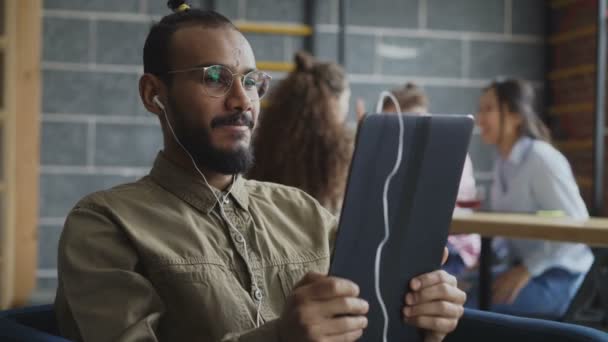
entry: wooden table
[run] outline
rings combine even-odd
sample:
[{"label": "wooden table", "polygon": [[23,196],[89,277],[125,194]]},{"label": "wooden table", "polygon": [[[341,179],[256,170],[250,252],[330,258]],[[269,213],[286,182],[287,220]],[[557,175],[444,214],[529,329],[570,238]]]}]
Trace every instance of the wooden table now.
[{"label": "wooden table", "polygon": [[498,236],[511,238],[536,239],[567,242],[579,242],[594,246],[608,246],[608,218],[591,218],[587,220],[576,220],[565,217],[551,217],[528,214],[518,214],[475,212],[462,211],[454,214],[451,226],[451,234],[470,234],[474,233],[482,235],[482,240],[479,270],[479,291],[479,307],[483,310],[489,309],[491,300],[491,237]]},{"label": "wooden table", "polygon": [[583,221],[571,219],[566,217],[548,217],[529,214],[518,214],[475,212],[456,212],[453,217],[451,228],[451,234],[465,234],[476,233],[486,237],[499,236],[514,238],[538,239],[555,241],[578,242],[596,246],[608,246],[608,218],[592,218]]}]

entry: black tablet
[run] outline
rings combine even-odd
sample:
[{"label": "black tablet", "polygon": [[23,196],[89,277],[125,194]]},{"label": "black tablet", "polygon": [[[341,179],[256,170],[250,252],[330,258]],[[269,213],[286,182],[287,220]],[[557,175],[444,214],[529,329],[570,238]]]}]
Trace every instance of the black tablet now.
[{"label": "black tablet", "polygon": [[399,116],[395,114],[377,114],[368,116],[360,123],[331,263],[330,274],[352,280],[360,286],[362,298],[369,302],[368,325],[360,341],[382,341],[384,322],[384,316],[376,293],[375,278],[375,263],[381,241],[386,237],[383,198],[385,184],[390,173],[395,170],[386,192],[389,235],[379,258],[379,289],[388,314],[388,341],[422,341],[421,336],[415,327],[403,323],[402,309],[409,281],[415,276],[439,269],[457,195],[460,180],[474,124],[472,117],[463,115],[441,115],[425,116],[403,115],[401,162],[396,166],[399,146],[400,130]]}]

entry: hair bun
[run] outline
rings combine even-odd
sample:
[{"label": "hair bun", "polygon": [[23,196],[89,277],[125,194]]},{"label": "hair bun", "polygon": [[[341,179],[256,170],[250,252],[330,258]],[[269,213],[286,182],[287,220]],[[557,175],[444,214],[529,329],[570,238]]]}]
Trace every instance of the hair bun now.
[{"label": "hair bun", "polygon": [[169,0],[167,3],[168,8],[171,9],[172,12],[179,12],[189,8],[189,6],[186,2],[185,0]]},{"label": "hair bun", "polygon": [[294,59],[296,68],[296,72],[297,71],[309,72],[312,71],[315,61],[314,57],[308,53],[304,51],[298,51],[295,55]]}]

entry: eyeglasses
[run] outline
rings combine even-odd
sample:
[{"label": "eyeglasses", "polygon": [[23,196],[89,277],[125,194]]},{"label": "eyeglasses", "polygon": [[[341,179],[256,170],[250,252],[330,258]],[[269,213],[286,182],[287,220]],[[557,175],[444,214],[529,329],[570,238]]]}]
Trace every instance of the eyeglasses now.
[{"label": "eyeglasses", "polygon": [[253,101],[258,101],[266,94],[272,78],[267,74],[258,70],[254,70],[246,74],[233,73],[228,67],[221,65],[210,65],[212,66],[190,68],[166,72],[169,74],[173,74],[198,71],[202,71],[203,74],[200,80],[207,95],[218,98],[226,95],[230,90],[235,77],[241,77],[241,83],[249,99]]}]

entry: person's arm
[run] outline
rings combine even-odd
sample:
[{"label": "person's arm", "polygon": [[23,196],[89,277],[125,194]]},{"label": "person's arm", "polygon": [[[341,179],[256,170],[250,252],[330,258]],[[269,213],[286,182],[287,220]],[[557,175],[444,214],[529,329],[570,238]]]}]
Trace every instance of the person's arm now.
[{"label": "person's arm", "polygon": [[[579,190],[569,165],[566,159],[556,151],[553,156],[541,154],[537,161],[535,159],[535,171],[531,187],[533,197],[536,201],[538,206],[541,210],[558,210],[563,212],[569,217],[583,220],[589,217],[585,203],[581,197]],[[572,244],[549,242],[543,241],[541,246],[532,253],[528,255],[522,262],[527,269],[531,276],[538,276],[553,265],[556,256],[563,255],[573,246]]]},{"label": "person's arm", "polygon": [[[577,219],[587,219],[589,215],[586,207],[583,201],[569,165],[565,158],[555,151],[554,155],[547,155],[541,154],[539,160],[535,160],[534,171],[531,187],[532,195],[536,202],[540,210],[562,211],[568,216]],[[543,241],[539,241],[539,247],[526,256],[522,262],[526,267],[531,276],[538,276],[551,266],[556,256],[563,255],[573,244],[559,243]]]},{"label": "person's arm", "polygon": [[151,283],[138,272],[138,258],[135,248],[110,218],[103,214],[103,209],[92,205],[84,207],[76,207],[67,218],[59,245],[58,264],[60,292],[67,310],[60,310],[70,312],[74,322],[69,322],[70,318],[59,314],[58,319],[61,328],[75,324],[76,331],[63,331],[69,337],[88,342],[103,341],[158,341],[157,330],[158,323],[164,311],[164,305]]},{"label": "person's arm", "polygon": [[559,153],[559,152],[555,151],[554,155],[542,155],[535,161],[533,178],[531,186],[533,198],[535,199],[540,210],[558,210],[563,212],[568,216],[577,219],[587,219],[589,215],[567,160]]}]

